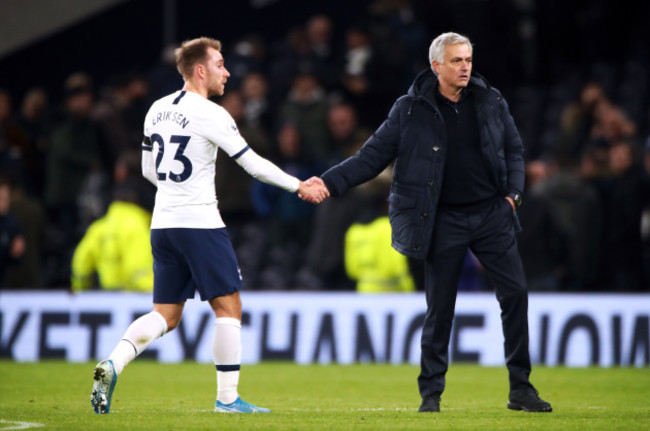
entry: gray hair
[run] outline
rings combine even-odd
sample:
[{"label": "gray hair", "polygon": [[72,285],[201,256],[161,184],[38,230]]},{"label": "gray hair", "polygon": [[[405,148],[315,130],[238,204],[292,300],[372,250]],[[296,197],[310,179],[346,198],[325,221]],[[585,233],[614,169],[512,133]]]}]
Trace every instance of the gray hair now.
[{"label": "gray hair", "polygon": [[439,64],[444,64],[444,58],[445,48],[450,45],[467,44],[472,52],[474,50],[469,39],[465,36],[452,32],[449,32],[438,35],[432,42],[429,49],[429,63],[433,71],[432,63],[435,59]]}]

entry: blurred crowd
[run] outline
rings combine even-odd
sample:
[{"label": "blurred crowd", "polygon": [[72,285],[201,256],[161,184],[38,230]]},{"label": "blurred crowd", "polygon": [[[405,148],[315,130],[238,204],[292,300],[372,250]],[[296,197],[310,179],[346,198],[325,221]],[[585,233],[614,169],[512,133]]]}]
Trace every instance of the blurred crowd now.
[{"label": "blurred crowd", "polygon": [[[104,277],[92,275],[102,257],[111,256],[113,268],[126,258],[97,241],[103,252],[79,251],[83,236],[99,229],[125,230],[131,213],[139,220],[129,228],[141,229],[153,207],[155,188],[140,177],[140,149],[143,119],[151,102],[182,87],[171,46],[164,50],[159,63],[144,71],[118,70],[104,83],[79,70],[62,82],[63,98],[57,101],[39,87],[14,96],[5,82],[0,87],[0,131],[0,288],[98,288]],[[612,74],[592,73],[601,69],[587,67],[557,84],[521,87],[505,93],[527,149],[527,188],[519,214],[524,229],[519,244],[531,291],[650,291],[650,70],[646,65],[606,66]],[[301,26],[289,29],[282,40],[268,41],[262,35],[250,34],[223,48],[226,66],[231,73],[224,96],[216,100],[232,115],[250,146],[291,174],[305,180],[355,153],[385,117],[395,99],[405,92],[416,74],[427,67],[427,49],[432,37],[404,1],[399,8],[375,8],[366,19],[339,31],[344,37],[334,38],[335,23],[326,15],[314,15]],[[357,250],[364,245],[363,235],[383,235],[382,222],[374,229],[355,229],[385,218],[390,172],[367,184],[317,206],[253,179],[224,153],[219,152],[215,182],[220,209],[239,259],[246,289],[355,290],[360,272],[345,245]],[[422,277],[417,262],[397,262],[395,272],[388,275],[386,259],[406,259],[391,252],[388,238],[383,252],[380,245],[370,247],[378,263],[375,272],[409,287],[400,290],[422,289]],[[490,284],[472,254],[468,254],[460,290],[489,290]],[[146,256],[148,244],[126,238],[120,242]],[[138,276],[151,264],[145,260]],[[404,282],[405,270],[413,278]]]}]

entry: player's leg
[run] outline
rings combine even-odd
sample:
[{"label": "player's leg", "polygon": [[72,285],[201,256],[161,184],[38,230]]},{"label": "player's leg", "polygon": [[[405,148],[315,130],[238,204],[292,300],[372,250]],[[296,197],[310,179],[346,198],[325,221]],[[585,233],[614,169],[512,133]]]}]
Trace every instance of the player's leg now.
[{"label": "player's leg", "polygon": [[241,360],[241,301],[238,291],[230,295],[214,298],[209,301],[216,316],[213,340],[212,354],[217,373],[217,399],[220,403],[227,404],[233,403],[238,397],[237,391]]},{"label": "player's leg", "polygon": [[242,286],[239,268],[226,228],[197,231],[190,229],[188,235],[197,235],[193,242],[201,246],[187,247],[186,253],[192,255],[188,261],[191,268],[193,278],[202,300],[208,300],[216,316],[213,343],[213,357],[217,372],[217,399],[214,411],[243,413],[247,412],[268,412],[268,410],[256,407],[240,400],[237,390],[241,359],[241,301],[238,293]]},{"label": "player's leg", "polygon": [[161,337],[166,333],[176,328],[180,320],[185,301],[175,304],[154,304],[154,309],[150,312],[136,319],[127,329],[122,338],[108,358],[113,362],[117,375],[121,374],[125,366],[146,349],[152,342]]},{"label": "player's leg", "polygon": [[127,364],[144,351],[151,343],[176,327],[181,318],[185,300],[194,295],[194,290],[191,284],[189,269],[174,248],[174,238],[169,238],[169,232],[165,229],[153,229],[152,234],[152,249],[154,257],[154,309],[132,322],[107,359],[98,363],[94,371],[94,379],[91,397],[91,404],[95,412],[102,414],[109,413],[112,395],[118,377],[122,372]]},{"label": "player's leg", "polygon": [[213,358],[217,372],[217,400],[215,404],[215,411],[229,413],[267,413],[271,410],[253,405],[241,399],[238,393],[238,387],[241,359],[241,301],[238,291],[233,294],[212,299],[210,303],[216,315],[215,328],[213,342]]},{"label": "player's leg", "polygon": [[123,336],[107,359],[97,364],[94,371],[94,382],[91,397],[91,403],[95,412],[101,414],[109,413],[112,396],[118,377],[129,362],[144,351],[151,343],[176,327],[182,314],[184,302],[177,304],[154,304],[154,310],[136,319],[127,329]]}]

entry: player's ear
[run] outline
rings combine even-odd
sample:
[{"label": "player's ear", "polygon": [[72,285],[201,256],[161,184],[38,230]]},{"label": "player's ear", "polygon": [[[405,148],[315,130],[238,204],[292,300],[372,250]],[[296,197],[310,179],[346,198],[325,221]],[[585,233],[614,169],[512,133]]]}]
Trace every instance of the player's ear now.
[{"label": "player's ear", "polygon": [[203,78],[205,75],[205,69],[204,65],[200,64],[197,64],[196,68],[195,66],[195,73],[199,76],[197,77]]}]

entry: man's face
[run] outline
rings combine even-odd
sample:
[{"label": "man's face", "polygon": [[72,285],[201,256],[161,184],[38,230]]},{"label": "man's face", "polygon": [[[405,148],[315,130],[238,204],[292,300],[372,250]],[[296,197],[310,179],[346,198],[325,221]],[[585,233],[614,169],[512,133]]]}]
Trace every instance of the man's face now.
[{"label": "man's face", "polygon": [[632,153],[630,149],[627,145],[613,145],[609,151],[610,166],[612,170],[615,175],[620,175],[624,173],[632,166],[634,161]]},{"label": "man's face", "polygon": [[5,185],[0,185],[0,215],[5,215],[9,212],[10,204],[10,190],[9,186]]},{"label": "man's face", "polygon": [[224,94],[225,84],[230,74],[225,67],[222,54],[217,50],[213,48],[208,48],[207,55],[207,60],[205,65],[206,71],[206,85],[209,97],[216,96],[220,96]]},{"label": "man's face", "polygon": [[9,96],[8,96],[4,94],[0,94],[0,122],[5,120],[9,118],[11,111],[11,100],[10,100]]},{"label": "man's face", "polygon": [[471,73],[472,65],[472,50],[468,44],[462,43],[463,44],[449,45],[445,47],[444,63],[440,64],[435,59],[432,64],[442,86],[450,86],[454,88],[463,88],[468,85]]},{"label": "man's face", "polygon": [[328,118],[328,125],[333,136],[338,139],[345,139],[351,135],[356,127],[356,122],[354,114],[350,108],[346,106],[342,106],[338,107],[334,107],[330,110]]}]

